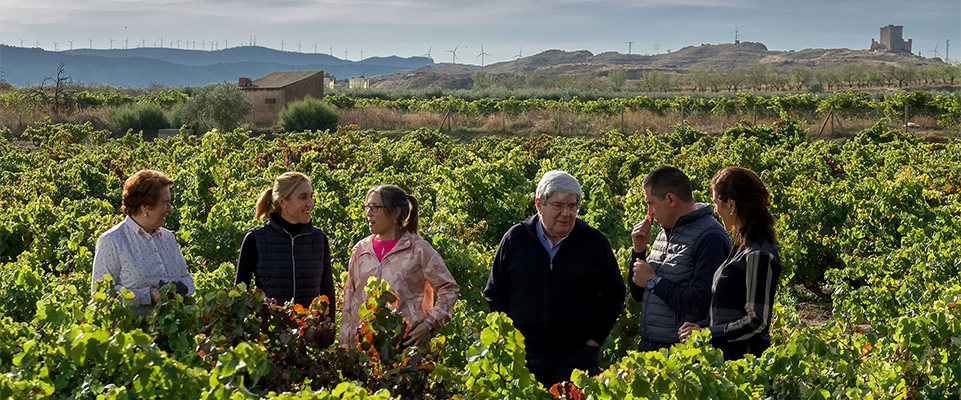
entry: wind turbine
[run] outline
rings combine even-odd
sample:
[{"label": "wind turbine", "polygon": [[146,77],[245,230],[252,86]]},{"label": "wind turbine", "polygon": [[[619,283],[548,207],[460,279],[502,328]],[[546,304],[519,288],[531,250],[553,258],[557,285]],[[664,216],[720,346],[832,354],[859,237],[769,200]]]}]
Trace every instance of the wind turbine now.
[{"label": "wind turbine", "polygon": [[202,41],[202,51],[205,51],[206,49],[206,41]]},{"label": "wind turbine", "polygon": [[124,50],[128,49],[129,41],[129,37],[126,37],[124,41],[125,45],[124,46]]},{"label": "wind turbine", "polygon": [[344,54],[345,52],[345,56],[344,60],[347,61],[348,59],[348,50],[345,48]]},{"label": "wind turbine", "polygon": [[92,49],[92,38],[93,37],[89,38],[89,49]]},{"label": "wind turbine", "polygon": [[41,42],[37,41],[35,43],[35,47],[37,48],[41,48],[40,43]]},{"label": "wind turbine", "polygon": [[522,45],[521,47],[518,54],[513,58],[518,59],[519,59],[523,57],[522,54]]},{"label": "wind turbine", "polygon": [[146,47],[145,44],[146,39],[144,38],[142,38],[142,45],[140,46],[141,48]]},{"label": "wind turbine", "polygon": [[228,39],[230,38],[225,38],[224,41],[225,44],[224,45],[225,47],[224,48],[225,50],[229,48],[228,43]]},{"label": "wind turbine", "polygon": [[301,45],[300,41],[297,45],[298,51],[298,53],[301,53]]},{"label": "wind turbine", "polygon": [[430,46],[428,52],[425,54],[421,56],[425,57],[430,58],[433,63],[433,60],[431,54],[432,46]]},{"label": "wind turbine", "polygon": [[70,46],[70,50],[72,50],[73,46],[73,41],[74,41],[72,38],[70,41],[69,39]]},{"label": "wind turbine", "polygon": [[180,49],[180,45],[181,41],[178,36],[176,41],[177,45],[177,49],[179,50]]},{"label": "wind turbine", "polygon": [[55,41],[53,42],[55,46],[55,51],[58,51],[58,42]]},{"label": "wind turbine", "polygon": [[329,55],[333,57],[332,52],[334,48],[331,43],[330,45],[329,43]]},{"label": "wind turbine", "polygon": [[446,50],[446,52],[451,52],[452,54],[452,64],[456,64],[456,51],[459,47],[459,45],[455,46],[455,49],[451,50]]},{"label": "wind turbine", "polygon": [[20,47],[23,48],[24,46],[24,40],[22,39],[20,39]]},{"label": "wind turbine", "polygon": [[319,43],[320,42],[316,42],[313,44],[314,48],[314,54],[317,54],[317,47]]},{"label": "wind turbine", "polygon": [[940,53],[938,51],[938,47],[940,43],[941,42],[937,42],[936,45],[936,47],[928,52],[929,54],[934,53],[935,57],[940,57]]},{"label": "wind turbine", "polygon": [[109,49],[112,50],[112,44],[114,40],[113,39],[108,37],[109,43]]},{"label": "wind turbine", "polygon": [[632,52],[632,44],[636,42],[632,41],[628,41],[624,43],[627,43],[629,46],[629,50],[628,54],[630,55]]},{"label": "wind turbine", "polygon": [[285,44],[283,40],[280,42],[281,46],[281,51],[284,51],[284,46]]},{"label": "wind turbine", "polygon": [[481,52],[478,56],[480,59],[481,57],[482,65],[481,65],[483,68],[484,64],[484,58],[485,56],[489,56],[489,54],[485,53],[483,49],[483,45],[481,43]]},{"label": "wind turbine", "polygon": [[159,38],[160,42],[160,48],[163,48],[163,37],[161,37]]},{"label": "wind turbine", "polygon": [[359,53],[360,55],[360,61],[363,61],[364,57],[364,52],[362,48]]}]

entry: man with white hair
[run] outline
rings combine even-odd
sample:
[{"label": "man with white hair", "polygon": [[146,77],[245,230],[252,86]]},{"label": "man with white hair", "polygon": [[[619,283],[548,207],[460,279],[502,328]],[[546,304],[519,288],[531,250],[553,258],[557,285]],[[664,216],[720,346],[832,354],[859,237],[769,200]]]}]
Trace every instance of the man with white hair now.
[{"label": "man with white hair", "polygon": [[555,383],[569,380],[574,368],[598,374],[600,347],[609,334],[622,310],[626,289],[610,243],[600,231],[577,218],[577,212],[582,196],[580,185],[574,177],[564,171],[548,171],[539,181],[535,195],[536,214],[510,228],[499,244],[484,293],[492,311],[505,312],[513,321],[515,326],[526,338],[527,366],[541,383],[548,387]]}]

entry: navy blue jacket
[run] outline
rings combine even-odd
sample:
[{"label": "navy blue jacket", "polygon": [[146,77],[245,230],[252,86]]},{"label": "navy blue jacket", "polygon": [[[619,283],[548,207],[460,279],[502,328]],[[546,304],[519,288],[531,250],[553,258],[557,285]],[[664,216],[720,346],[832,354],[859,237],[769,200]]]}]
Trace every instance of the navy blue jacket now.
[{"label": "navy blue jacket", "polygon": [[492,311],[505,312],[513,321],[516,328],[525,336],[527,352],[542,357],[559,357],[583,347],[590,338],[599,343],[604,343],[623,308],[625,286],[612,249],[606,237],[598,230],[577,218],[573,230],[563,241],[553,261],[536,235],[536,224],[540,223],[539,216],[535,215],[509,229],[500,242],[484,293]]}]

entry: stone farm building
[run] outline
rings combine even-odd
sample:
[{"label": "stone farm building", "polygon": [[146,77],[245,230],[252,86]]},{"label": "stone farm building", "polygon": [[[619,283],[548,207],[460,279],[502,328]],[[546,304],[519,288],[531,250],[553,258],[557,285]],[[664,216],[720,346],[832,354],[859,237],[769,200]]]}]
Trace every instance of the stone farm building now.
[{"label": "stone farm building", "polygon": [[255,80],[245,77],[239,78],[239,85],[252,105],[252,111],[251,118],[255,124],[273,124],[277,119],[280,111],[288,103],[302,99],[308,95],[317,99],[324,99],[324,71],[277,71]]}]

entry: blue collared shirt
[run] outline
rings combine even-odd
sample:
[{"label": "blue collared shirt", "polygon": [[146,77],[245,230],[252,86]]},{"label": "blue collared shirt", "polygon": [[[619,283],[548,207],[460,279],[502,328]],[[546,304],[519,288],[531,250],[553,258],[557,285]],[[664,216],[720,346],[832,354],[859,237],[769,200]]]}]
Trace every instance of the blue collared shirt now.
[{"label": "blue collared shirt", "polygon": [[539,218],[536,227],[537,235],[541,243],[547,251],[552,260],[560,248],[561,244],[565,240],[567,236],[564,237],[557,241],[557,243],[553,243],[546,235],[543,229],[540,219]]}]

